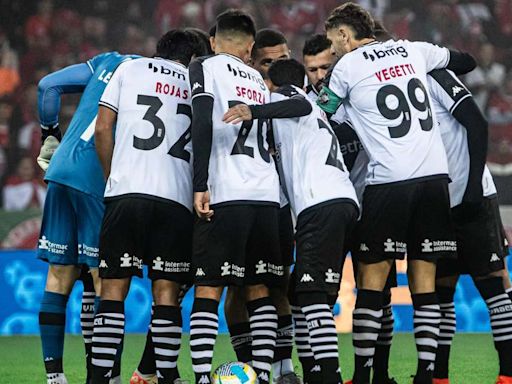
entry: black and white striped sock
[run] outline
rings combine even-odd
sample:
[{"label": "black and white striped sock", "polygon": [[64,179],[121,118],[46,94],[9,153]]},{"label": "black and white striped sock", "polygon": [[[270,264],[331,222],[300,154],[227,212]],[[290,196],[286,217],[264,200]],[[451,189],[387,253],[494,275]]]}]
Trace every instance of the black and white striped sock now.
[{"label": "black and white striped sock", "polygon": [[246,363],[251,363],[252,359],[252,354],[251,350],[252,340],[250,326],[249,322],[245,322],[241,323],[228,325],[230,336],[231,343],[235,352],[238,361]]},{"label": "black and white striped sock", "polygon": [[439,301],[440,309],[441,313],[440,328],[435,364],[434,378],[439,379],[449,379],[449,359],[451,347],[456,328],[456,318],[454,302],[453,300],[455,292],[455,288],[445,287],[440,287],[436,287],[436,291]]},{"label": "black and white striped sock", "polygon": [[293,327],[293,322],[291,314],[289,315],[282,315],[278,316],[278,323],[276,343],[274,358],[272,366],[272,372],[274,381],[279,377],[293,372],[293,367],[292,356],[294,332]]},{"label": "black and white striped sock", "polygon": [[124,327],[125,323],[124,306],[124,302],[120,301],[105,300],[101,300],[94,321],[94,331],[92,341],[92,352],[93,382],[96,384],[108,384],[111,377],[115,359],[124,337]]},{"label": "black and white striped sock", "polygon": [[388,372],[390,351],[393,337],[394,323],[394,318],[391,303],[391,292],[387,291],[383,296],[383,313],[381,323],[381,328],[377,339],[373,364],[373,370],[374,372],[372,382],[375,383],[383,382],[390,377]]},{"label": "black and white striped sock", "polygon": [[510,288],[505,289],[505,291],[507,294],[511,299],[512,301],[512,287]]},{"label": "black and white striped sock", "polygon": [[292,308],[292,313],[295,329],[295,345],[296,343],[298,357],[303,369],[303,378],[305,383],[318,384],[322,383],[321,369],[319,364],[317,364],[309,342],[309,331],[307,327],[307,322],[305,316],[300,307],[294,305]]},{"label": "black and white striped sock", "polygon": [[507,376],[512,376],[512,302],[503,287],[502,281],[500,277],[494,277],[488,279],[475,281],[475,285],[484,299],[489,310],[491,325],[495,346],[499,357],[500,375]]},{"label": "black and white striped sock", "polygon": [[247,308],[249,316],[252,339],[252,346],[253,366],[258,376],[259,382],[263,384],[268,384],[270,379],[270,374],[273,360],[277,334],[277,313],[270,297],[253,300],[247,303]]},{"label": "black and white striped sock", "polygon": [[339,364],[338,344],[338,340],[334,318],[330,307],[327,301],[327,295],[320,293],[302,293],[298,295],[297,300],[305,316],[309,333],[309,343],[313,352],[315,360],[320,366],[322,375],[322,382],[329,384],[337,384],[342,382]]},{"label": "black and white striped sock", "polygon": [[199,298],[195,298],[192,310],[190,324],[190,345],[193,368],[195,376],[196,383],[209,384],[210,380],[214,347],[218,331],[218,301],[211,299]]},{"label": "black and white striped sock", "polygon": [[414,332],[417,352],[418,354],[418,363],[417,370],[414,381],[415,384],[431,384],[435,368],[436,354],[440,329],[441,314],[436,293],[431,293],[413,294],[412,299],[414,310]]},{"label": "black and white striped sock", "polygon": [[381,326],[383,292],[363,289],[359,289],[357,293],[356,305],[353,314],[353,342],[355,357],[355,368],[353,380],[353,384],[369,384],[371,371],[373,365],[373,360],[375,352],[375,348]]},{"label": "black and white striped sock", "polygon": [[169,306],[155,305],[151,326],[152,341],[154,348],[155,363],[157,372],[158,381],[162,383],[173,383],[179,376],[177,366],[177,362],[181,343],[182,323],[180,307],[174,306]]},{"label": "black and white striped sock", "polygon": [[[147,375],[153,375],[156,373],[156,369],[154,353],[154,349],[152,339],[151,326],[151,322],[150,322],[146,336],[146,340],[144,349],[143,354],[139,363],[137,370],[140,374]],[[151,319],[153,318],[155,305],[152,301],[151,312]]]},{"label": "black and white striped sock", "polygon": [[87,376],[90,377],[92,370],[91,364],[92,354],[91,352],[94,324],[95,304],[96,294],[94,290],[94,285],[91,292],[90,288],[84,281],[84,290],[82,296],[82,302],[80,316],[80,322],[83,340],[85,349],[86,359]]}]

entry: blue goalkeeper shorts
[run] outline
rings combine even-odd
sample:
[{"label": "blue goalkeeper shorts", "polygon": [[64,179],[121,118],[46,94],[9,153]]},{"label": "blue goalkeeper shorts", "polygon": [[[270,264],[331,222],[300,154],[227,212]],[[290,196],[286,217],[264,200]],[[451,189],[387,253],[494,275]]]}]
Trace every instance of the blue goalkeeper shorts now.
[{"label": "blue goalkeeper shorts", "polygon": [[99,263],[99,238],[104,211],[104,205],[101,199],[55,182],[49,182],[44,208],[41,230],[38,246],[37,257],[52,264],[61,265],[86,265],[91,268],[97,268]]}]

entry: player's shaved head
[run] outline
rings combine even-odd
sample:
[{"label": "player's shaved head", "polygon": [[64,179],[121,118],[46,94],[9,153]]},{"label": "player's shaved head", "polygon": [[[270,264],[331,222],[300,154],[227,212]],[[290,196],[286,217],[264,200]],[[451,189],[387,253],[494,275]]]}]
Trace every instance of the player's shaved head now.
[{"label": "player's shaved head", "polygon": [[238,57],[245,62],[249,61],[256,31],[254,22],[251,16],[240,10],[235,9],[231,9],[222,13],[217,17],[217,21],[215,29],[215,37],[210,39],[214,53],[228,53]]},{"label": "player's shaved head", "polygon": [[278,87],[286,85],[294,85],[300,88],[304,87],[305,70],[303,65],[295,59],[284,59],[274,62],[270,67],[268,73],[270,80],[274,86]]},{"label": "player's shaved head", "polygon": [[217,17],[216,30],[216,37],[220,36],[225,37],[241,36],[254,39],[256,34],[255,24],[251,16],[240,10],[235,9],[231,9],[222,13]]},{"label": "player's shaved head", "polygon": [[200,54],[200,50],[198,38],[191,32],[184,31],[179,29],[173,29],[164,34],[159,40],[157,44],[155,56],[170,60],[174,60],[188,66],[193,56]]},{"label": "player's shaved head", "polygon": [[279,31],[271,29],[261,29],[256,33],[255,42],[252,50],[251,59],[251,65],[265,77],[271,64],[277,60],[288,59],[290,58],[290,50],[288,46],[286,37]]}]

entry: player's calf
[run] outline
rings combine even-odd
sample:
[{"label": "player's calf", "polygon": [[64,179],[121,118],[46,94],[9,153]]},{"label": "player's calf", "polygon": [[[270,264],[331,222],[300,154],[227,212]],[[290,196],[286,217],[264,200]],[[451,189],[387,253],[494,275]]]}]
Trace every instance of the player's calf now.
[{"label": "player's calf", "polygon": [[63,371],[63,366],[62,362],[63,356],[64,341],[66,314],[66,308],[69,295],[79,274],[79,268],[73,265],[64,266],[50,265],[48,271],[46,286],[41,303],[39,315],[39,323],[45,368],[47,375],[47,379],[67,383]]}]

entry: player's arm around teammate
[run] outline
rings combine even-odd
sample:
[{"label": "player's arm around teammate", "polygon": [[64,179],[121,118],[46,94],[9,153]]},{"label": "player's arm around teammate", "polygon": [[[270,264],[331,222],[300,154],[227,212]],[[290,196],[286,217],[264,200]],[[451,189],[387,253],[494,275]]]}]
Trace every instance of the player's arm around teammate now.
[{"label": "player's arm around teammate", "polygon": [[227,125],[221,120],[225,110],[231,105],[246,101],[261,104],[269,98],[268,90],[260,74],[244,63],[249,59],[255,36],[254,24],[250,16],[234,9],[218,16],[213,47],[216,54],[193,62],[190,67],[190,81],[193,92],[193,110],[192,139],[194,150],[194,205],[199,219],[194,228],[193,268],[196,288],[191,320],[191,346],[193,366],[197,382],[206,383],[210,381],[211,364],[218,323],[217,309],[223,288],[230,285],[245,287],[252,341],[253,366],[262,384],[269,381],[277,328],[277,313],[269,296],[268,287],[280,282],[283,276],[283,267],[280,261],[278,235],[279,182],[277,173],[266,144],[267,124],[264,120],[242,125]]},{"label": "player's arm around teammate", "polygon": [[235,106],[224,115],[226,122],[259,118],[271,118],[278,155],[278,166],[292,209],[297,216],[297,258],[290,289],[290,300],[297,309],[294,314],[297,325],[308,323],[306,338],[314,357],[312,366],[303,366],[306,373],[317,363],[322,373],[315,381],[308,374],[308,382],[337,383],[341,381],[338,359],[338,341],[331,307],[336,302],[344,258],[344,240],[358,217],[358,205],[356,195],[343,161],[338,142],[323,112],[309,100],[303,90],[305,71],[303,65],[294,60],[282,60],[274,63],[269,69],[269,77],[273,85],[272,103],[263,105]]}]

